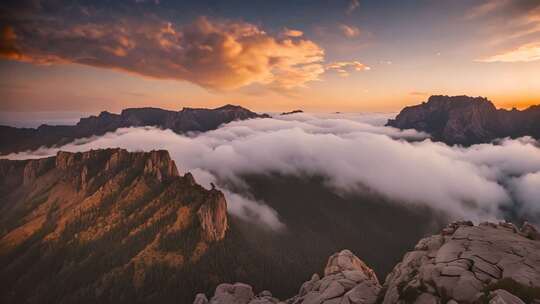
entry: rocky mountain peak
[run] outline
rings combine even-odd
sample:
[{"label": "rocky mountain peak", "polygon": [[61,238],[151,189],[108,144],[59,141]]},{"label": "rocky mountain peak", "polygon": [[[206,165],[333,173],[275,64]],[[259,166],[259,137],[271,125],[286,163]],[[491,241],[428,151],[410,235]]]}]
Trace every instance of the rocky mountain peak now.
[{"label": "rocky mountain peak", "polygon": [[429,133],[434,140],[442,141],[448,144],[454,144],[469,145],[491,141],[497,138],[528,136],[540,138],[540,112],[531,107],[523,111],[515,110],[509,111],[502,109],[497,109],[492,102],[483,97],[451,96],[436,95],[429,97],[427,102],[412,106],[405,107],[395,118],[388,121],[387,126],[403,129],[413,129]]},{"label": "rocky mountain peak", "polygon": [[347,271],[359,271],[363,272],[366,277],[373,280],[378,281],[374,271],[370,268],[361,260],[357,257],[349,250],[345,249],[329,257],[327,264],[324,270],[324,275],[326,276],[337,273]]}]

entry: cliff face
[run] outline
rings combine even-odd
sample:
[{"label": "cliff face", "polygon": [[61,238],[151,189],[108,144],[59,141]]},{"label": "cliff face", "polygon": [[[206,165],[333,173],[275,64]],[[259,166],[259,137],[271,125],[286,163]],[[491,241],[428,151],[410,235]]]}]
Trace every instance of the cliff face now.
[{"label": "cliff face", "polygon": [[537,303],[540,299],[540,237],[535,228],[526,223],[520,230],[508,223],[485,223],[475,226],[469,222],[456,222],[443,229],[440,234],[425,238],[419,241],[413,251],[407,253],[387,277],[385,283],[381,286],[374,272],[362,261],[348,250],[344,250],[331,256],[324,270],[324,278],[315,273],[310,280],[302,284],[297,295],[280,303],[268,290],[255,294],[251,286],[241,283],[219,285],[210,301],[202,293],[196,296],[194,304],[220,303],[271,304],[279,303],[294,304],[367,304],[382,303],[386,304],[403,303],[433,304],[442,303],[479,303],[502,304]]},{"label": "cliff face", "polygon": [[167,151],[137,152],[133,153],[119,148],[76,153],[60,152],[55,157],[21,161],[0,160],[0,278],[3,283],[0,289],[0,303],[49,302],[75,302],[81,299],[93,299],[97,302],[140,300],[138,293],[148,288],[147,282],[159,274],[160,269],[176,269],[177,272],[196,263],[213,244],[222,241],[228,229],[225,198],[219,190],[207,190],[195,183],[190,173],[180,177]]},{"label": "cliff face", "polygon": [[534,106],[522,111],[497,109],[489,100],[480,97],[454,96],[431,96],[427,102],[418,105],[406,107],[392,120],[388,121],[387,125],[401,129],[414,129],[430,133],[435,140],[442,141],[448,144],[458,144],[467,145],[488,142],[496,138],[530,136],[540,139],[540,106]]},{"label": "cliff face", "polygon": [[237,120],[242,120],[255,118],[268,117],[267,115],[261,115],[239,106],[228,105],[215,109],[203,109],[185,108],[180,111],[170,111],[157,108],[136,108],[124,109],[119,115],[107,112],[102,112],[97,116],[84,117],[74,126],[53,126],[43,125],[36,129],[0,126],[0,153],[3,154],[36,149],[42,146],[48,147],[62,145],[70,142],[75,139],[104,134],[123,127],[155,126],[164,129],[170,129],[178,134],[189,132],[202,132],[215,129],[222,124]]}]

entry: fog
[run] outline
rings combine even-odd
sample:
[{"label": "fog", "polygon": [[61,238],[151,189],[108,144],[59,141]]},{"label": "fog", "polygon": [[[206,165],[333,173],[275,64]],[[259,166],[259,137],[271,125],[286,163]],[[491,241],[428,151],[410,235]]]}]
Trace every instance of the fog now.
[{"label": "fog", "polygon": [[[198,182],[207,187],[213,182],[223,189],[228,201],[230,213],[278,230],[284,227],[277,212],[261,201],[253,200],[242,177],[248,174],[263,174],[276,173],[300,176],[323,176],[332,190],[338,193],[357,193],[369,188],[395,201],[406,204],[426,205],[444,212],[454,219],[491,220],[503,218],[502,207],[512,207],[517,213],[534,221],[540,212],[540,150],[536,141],[530,138],[504,139],[492,144],[475,145],[467,148],[453,147],[431,141],[428,135],[411,130],[402,131],[383,126],[390,114],[294,114],[270,118],[231,122],[216,130],[198,134],[178,135],[171,131],[154,128],[125,128],[97,137],[82,139],[58,148],[42,148],[38,150],[8,155],[12,159],[36,158],[55,154],[58,150],[81,151],[100,148],[119,147],[133,151],[159,149],[168,149],[181,172],[191,171]],[[241,194],[226,187],[233,184],[235,191],[242,189]]]}]

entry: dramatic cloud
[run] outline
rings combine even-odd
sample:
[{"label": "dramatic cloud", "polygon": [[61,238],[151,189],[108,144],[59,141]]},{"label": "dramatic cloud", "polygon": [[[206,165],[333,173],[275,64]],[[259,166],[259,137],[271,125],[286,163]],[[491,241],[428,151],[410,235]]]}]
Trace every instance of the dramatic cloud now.
[{"label": "dramatic cloud", "polygon": [[370,67],[360,62],[356,61],[341,61],[343,62],[338,62],[332,63],[326,66],[326,69],[329,70],[334,71],[338,73],[342,76],[349,76],[351,70],[358,71],[367,71],[371,69]]},{"label": "dramatic cloud", "polygon": [[301,38],[301,31],[289,31],[288,35],[280,36],[273,36],[257,26],[246,22],[223,20],[213,20],[206,17],[200,17],[190,24],[177,25],[154,16],[142,16],[138,18],[119,18],[107,21],[90,19],[86,22],[66,24],[59,19],[36,18],[33,22],[20,22],[3,28],[0,49],[0,56],[11,59],[39,63],[76,63],[125,71],[150,77],[183,80],[191,82],[210,89],[233,89],[252,84],[262,84],[277,88],[289,89],[302,86],[311,81],[317,80],[323,71],[324,50],[313,41]]},{"label": "dramatic cloud", "polygon": [[340,24],[342,25],[339,25],[339,28],[343,34],[344,35],[349,38],[351,38],[356,37],[360,35],[360,29],[357,27],[349,25],[344,24]]},{"label": "dramatic cloud", "polygon": [[180,170],[193,172],[195,179],[207,187],[211,181],[223,188],[230,204],[230,212],[244,218],[263,223],[275,229],[282,229],[278,214],[262,202],[256,202],[247,195],[249,189],[243,179],[245,175],[277,173],[300,176],[324,176],[327,181],[327,186],[339,193],[363,192],[367,187],[399,202],[411,204],[422,204],[446,212],[453,217],[477,220],[502,218],[501,208],[512,206],[516,211],[532,220],[538,220],[538,213],[526,213],[538,209],[537,191],[538,179],[540,172],[540,150],[533,139],[503,140],[496,144],[476,145],[468,148],[452,147],[426,139],[426,135],[411,130],[403,131],[381,126],[390,115],[350,115],[330,114],[322,115],[295,114],[273,118],[232,122],[216,130],[192,136],[181,136],[170,131],[151,128],[135,128],[121,129],[100,137],[86,139],[55,149],[41,149],[37,151],[8,155],[16,159],[54,155],[58,150],[79,151],[98,148],[121,147],[132,150],[168,149]]},{"label": "dramatic cloud", "polygon": [[533,43],[529,44],[523,45],[515,49],[482,59],[477,61],[484,62],[528,62],[540,60],[540,43]]}]

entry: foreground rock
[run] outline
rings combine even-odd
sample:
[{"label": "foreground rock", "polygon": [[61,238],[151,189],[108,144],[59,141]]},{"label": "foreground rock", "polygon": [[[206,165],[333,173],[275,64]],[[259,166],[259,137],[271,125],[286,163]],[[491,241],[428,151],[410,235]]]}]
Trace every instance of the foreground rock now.
[{"label": "foreground rock", "polygon": [[431,134],[433,139],[450,144],[470,145],[479,143],[490,142],[496,138],[530,136],[540,140],[540,105],[532,106],[522,111],[514,109],[510,111],[502,109],[496,109],[492,102],[482,97],[454,96],[431,96],[428,101],[418,105],[405,107],[394,120],[389,120],[387,125],[401,129],[414,129]]},{"label": "foreground rock", "polygon": [[235,303],[252,304],[266,304],[277,303],[300,304],[368,304],[376,302],[381,286],[373,270],[368,267],[365,263],[348,250],[344,250],[331,256],[324,270],[324,277],[320,278],[319,274],[314,274],[311,279],[301,285],[298,295],[283,302],[273,297],[270,292],[265,291],[256,296],[253,293],[251,287],[245,284],[237,283],[233,285],[229,284],[222,284],[217,287],[214,295],[208,303],[205,296],[201,294],[197,295],[196,299],[194,303],[199,304],[211,303],[214,304],[231,304]]},{"label": "foreground rock", "polygon": [[[415,250],[406,254],[403,259],[388,276],[384,285],[385,293],[383,303],[447,303],[451,300],[461,303],[472,303],[478,301],[493,288],[522,290],[523,294],[515,294],[514,297],[523,298],[527,297],[540,287],[540,242],[527,238],[531,233],[525,235],[511,224],[504,223],[498,224],[486,223],[476,226],[467,222],[455,223],[444,229],[442,233],[423,239],[416,245]],[[496,292],[489,297],[512,298],[499,295],[503,292]],[[527,230],[533,229],[528,224]],[[495,302],[499,303],[514,303],[512,302]]]},{"label": "foreground rock", "polygon": [[331,256],[324,270],[324,278],[315,273],[310,280],[302,284],[297,295],[282,302],[272,296],[268,290],[256,296],[251,287],[241,283],[219,285],[210,301],[202,294],[197,295],[194,304],[231,304],[235,303],[250,304],[363,304],[380,303],[389,304],[398,303],[437,304],[477,303],[504,304],[539,303],[540,299],[540,243],[536,229],[527,222],[521,230],[508,223],[485,223],[475,226],[469,222],[457,222],[449,225],[440,234],[422,239],[411,252],[407,253],[402,260],[387,277],[385,284],[381,287],[375,273],[361,260],[348,250],[344,250]]},{"label": "foreground rock", "polygon": [[124,109],[120,114],[116,114],[103,111],[97,116],[83,118],[74,126],[56,126],[42,125],[36,129],[28,128],[19,128],[4,126],[0,126],[0,154],[4,154],[36,149],[43,146],[49,147],[63,145],[79,138],[102,135],[120,128],[131,127],[153,126],[164,129],[169,129],[179,134],[189,132],[202,132],[216,129],[221,125],[236,120],[270,117],[266,114],[260,115],[240,106],[228,105],[222,107],[211,109],[184,108],[179,111],[171,111],[158,108],[134,108]]}]

